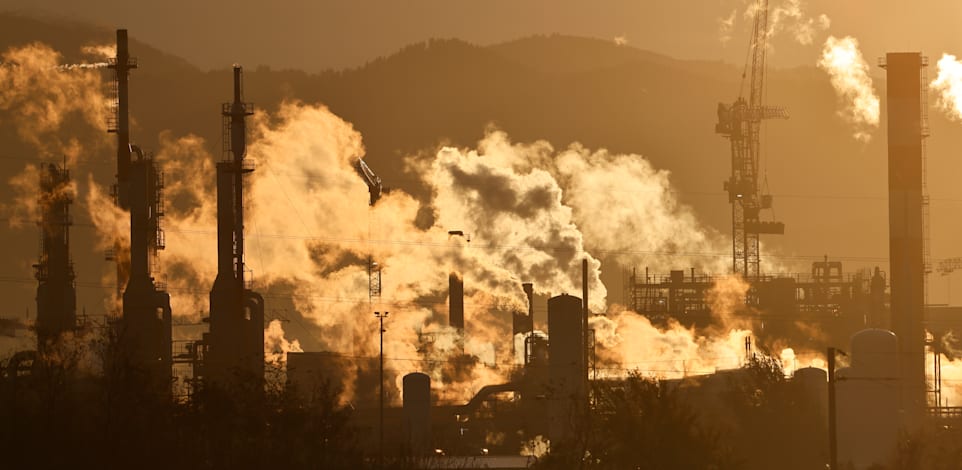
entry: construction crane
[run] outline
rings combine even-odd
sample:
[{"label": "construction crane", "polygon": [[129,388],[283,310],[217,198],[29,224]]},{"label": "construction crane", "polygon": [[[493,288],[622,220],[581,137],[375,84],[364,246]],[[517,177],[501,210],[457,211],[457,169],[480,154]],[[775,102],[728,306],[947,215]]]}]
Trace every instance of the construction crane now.
[{"label": "construction crane", "polygon": [[[361,158],[358,158],[355,163],[354,168],[368,186],[370,198],[369,199],[369,207],[373,207],[380,198],[382,194],[383,189],[381,180]],[[381,295],[381,274],[380,265],[373,260],[373,256],[369,256],[368,261],[369,287],[369,302],[373,306],[375,299],[379,299]],[[371,216],[369,213],[369,239],[371,230]]]},{"label": "construction crane", "polygon": [[380,199],[382,191],[383,190],[381,180],[360,157],[355,162],[355,169],[368,186],[370,197],[369,205],[372,206]]},{"label": "construction crane", "polygon": [[745,98],[743,93],[747,70],[743,74],[742,90],[737,100],[731,104],[719,103],[718,108],[718,121],[715,132],[729,138],[731,146],[731,178],[724,183],[724,188],[728,193],[732,209],[733,243],[733,272],[749,279],[756,279],[759,275],[759,235],[764,234],[784,234],[784,223],[760,220],[760,211],[772,207],[772,196],[759,192],[760,129],[762,120],[779,118],[788,119],[788,113],[784,108],[763,105],[766,54],[768,35],[768,0],[757,0],[754,16],[750,46],[751,64],[749,96]]}]

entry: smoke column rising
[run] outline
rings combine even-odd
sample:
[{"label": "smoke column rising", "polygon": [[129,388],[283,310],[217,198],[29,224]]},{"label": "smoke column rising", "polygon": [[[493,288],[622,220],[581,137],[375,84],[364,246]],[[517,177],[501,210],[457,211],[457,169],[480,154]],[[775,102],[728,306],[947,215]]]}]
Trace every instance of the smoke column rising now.
[{"label": "smoke column rising", "polygon": [[948,54],[943,54],[937,65],[938,67],[938,76],[931,84],[932,89],[938,94],[937,101],[937,105],[939,109],[946,113],[947,116],[954,120],[962,120],[962,61],[959,61],[954,55]]},{"label": "smoke column rising", "polygon": [[867,143],[871,138],[870,131],[879,126],[879,99],[875,92],[871,79],[868,74],[869,67],[858,48],[858,40],[849,36],[839,39],[831,35],[825,42],[818,65],[829,74],[832,85],[843,105],[840,115],[856,127],[854,138]]}]

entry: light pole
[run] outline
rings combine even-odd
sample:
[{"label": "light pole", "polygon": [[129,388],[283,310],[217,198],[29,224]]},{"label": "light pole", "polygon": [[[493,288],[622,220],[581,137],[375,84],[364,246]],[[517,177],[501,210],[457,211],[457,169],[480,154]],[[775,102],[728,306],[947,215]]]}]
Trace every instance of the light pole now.
[{"label": "light pole", "polygon": [[384,469],[384,389],[383,385],[384,379],[384,365],[383,342],[385,330],[384,327],[384,319],[388,317],[389,312],[374,312],[375,317],[379,319],[379,359],[380,363],[379,368],[379,468]]},{"label": "light pole", "polygon": [[838,470],[837,450],[836,405],[836,380],[835,376],[836,362],[836,355],[840,354],[846,357],[846,353],[833,347],[829,347],[827,352],[828,370],[828,401],[829,423],[829,441],[830,463],[830,470]]}]

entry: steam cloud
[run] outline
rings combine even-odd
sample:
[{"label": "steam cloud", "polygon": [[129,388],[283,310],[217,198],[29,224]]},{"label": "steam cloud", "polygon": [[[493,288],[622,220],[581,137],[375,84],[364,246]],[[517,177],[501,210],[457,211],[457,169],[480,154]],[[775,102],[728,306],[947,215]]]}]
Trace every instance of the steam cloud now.
[{"label": "steam cloud", "polygon": [[723,45],[725,45],[731,40],[737,13],[737,9],[733,9],[728,17],[722,18],[718,18],[719,38]]},{"label": "steam cloud", "polygon": [[959,61],[954,55],[948,54],[943,54],[937,65],[938,67],[938,77],[931,83],[931,87],[938,93],[937,105],[939,109],[946,113],[951,119],[958,120],[962,120],[962,61]]},{"label": "steam cloud", "polygon": [[[98,130],[90,141],[84,136],[84,142],[92,142],[95,147],[106,142],[106,137],[100,129],[105,122],[106,101],[103,95],[100,74],[90,70],[68,70],[59,64],[61,55],[46,45],[34,43],[9,49],[0,55],[0,113],[14,118],[0,124],[15,127],[19,138],[36,149],[38,159],[66,159],[67,166],[75,166],[85,151],[78,136],[65,137],[59,132],[67,120],[77,117]],[[0,207],[12,226],[21,226],[26,222],[38,220],[36,197],[38,189],[38,167],[28,163],[22,172],[9,180],[14,192],[12,204],[2,203]]]},{"label": "steam cloud", "polygon": [[[80,141],[75,137],[64,140],[57,132],[68,117],[74,115],[79,116],[92,126],[99,129],[106,123],[107,104],[103,94],[100,73],[82,68],[67,70],[59,62],[62,55],[45,45],[34,43],[24,46],[10,49],[3,53],[0,69],[0,110],[10,116],[17,116],[8,125],[15,126],[21,139],[34,145],[44,157],[66,155],[71,165],[82,152]],[[101,133],[99,143],[107,142],[107,137]]]},{"label": "steam cloud", "polygon": [[[691,211],[676,200],[666,171],[654,169],[642,156],[593,151],[576,144],[559,151],[546,142],[513,143],[505,132],[490,131],[474,149],[442,148],[430,155],[408,157],[407,164],[433,192],[429,200],[421,202],[401,191],[390,191],[373,207],[368,207],[368,189],[352,166],[365,153],[360,133],[323,106],[287,102],[272,117],[260,112],[252,118],[248,157],[258,165],[247,184],[247,265],[254,271],[255,288],[271,302],[292,302],[296,313],[309,327],[298,342],[274,320],[265,330],[265,348],[273,361],[305,344],[351,357],[373,357],[377,349],[375,310],[389,312],[384,353],[398,386],[405,372],[429,372],[442,401],[464,402],[482,385],[506,381],[512,369],[510,312],[526,309],[521,282],[533,282],[539,294],[581,293],[580,260],[588,259],[591,309],[610,315],[592,320],[599,332],[600,355],[613,369],[657,370],[640,366],[638,360],[669,363],[659,374],[665,377],[736,365],[748,327],[732,320],[744,303],[745,283],[737,278],[720,280],[712,294],[713,313],[721,324],[716,331],[698,333],[675,324],[657,327],[641,316],[607,304],[596,252],[629,264],[647,264],[657,269],[684,263],[711,271],[725,271],[724,260],[703,262],[705,252],[725,252],[726,238],[701,226]],[[200,137],[162,134],[157,158],[167,176],[166,250],[161,257],[175,316],[196,320],[208,309],[208,293],[216,273],[216,210],[214,158]],[[56,52],[34,45],[32,53],[16,60],[19,66],[0,69],[5,80],[27,70],[46,80],[37,88],[1,92],[6,109],[30,109],[44,126],[28,128],[20,134],[27,139],[55,132],[67,113],[78,112],[100,127],[104,100],[96,71],[57,71]],[[100,234],[102,250],[129,236],[129,215],[114,206],[107,192],[89,177],[85,199],[90,218]],[[467,332],[463,338],[446,322],[447,277],[452,271],[464,278]],[[368,259],[376,261],[383,268],[382,297],[368,298]],[[467,366],[456,375],[444,368],[454,360]],[[453,229],[468,236],[449,236]]]},{"label": "steam cloud", "polygon": [[[823,13],[812,17],[806,10],[806,3],[802,0],[787,0],[781,4],[769,7],[768,28],[766,33],[769,41],[783,31],[787,31],[794,41],[802,45],[811,45],[817,33],[827,31],[831,24],[830,18]],[[731,40],[733,31],[735,27],[738,8],[735,8],[728,17],[718,18],[719,30],[719,37],[723,45]],[[761,7],[761,3],[757,0],[750,0],[742,15],[747,25],[751,25],[755,14]]]},{"label": "steam cloud", "polygon": [[855,126],[856,130],[854,136],[858,141],[867,142],[871,139],[870,130],[879,126],[879,101],[868,73],[869,68],[858,47],[858,40],[849,36],[839,39],[831,35],[825,42],[818,66],[827,72],[839,98],[844,104],[844,109],[840,111],[840,115]]},{"label": "steam cloud", "polygon": [[789,0],[771,11],[769,22],[769,35],[773,36],[783,28],[789,31],[795,41],[803,45],[811,45],[817,32],[827,30],[830,26],[831,22],[828,16],[824,14],[814,17],[808,15],[805,11],[805,3],[801,0]]},{"label": "steam cloud", "polygon": [[[258,163],[249,184],[247,259],[261,292],[270,300],[290,296],[298,313],[313,326],[320,348],[355,356],[371,356],[378,350],[374,310],[390,311],[384,352],[399,381],[405,372],[422,371],[432,375],[443,400],[466,401],[481,385],[505,381],[512,362],[510,311],[527,309],[520,283],[531,281],[541,294],[580,293],[580,260],[588,258],[591,308],[599,313],[607,310],[606,291],[598,277],[600,264],[589,252],[603,252],[624,262],[666,266],[689,254],[694,266],[702,252],[723,249],[725,237],[701,227],[688,208],[676,202],[667,172],[656,170],[642,156],[591,152],[577,144],[558,152],[547,143],[514,144],[504,132],[490,131],[474,150],[442,148],[431,156],[409,157],[407,164],[432,190],[432,198],[423,204],[401,191],[390,191],[372,208],[368,207],[368,188],[355,172],[353,162],[364,154],[361,136],[352,126],[321,106],[285,102],[275,116],[255,115],[247,155]],[[194,136],[175,138],[165,133],[157,157],[168,175],[167,198],[173,202],[166,212],[167,246],[163,259],[176,315],[196,315],[206,310],[207,290],[216,273],[214,230],[216,211],[212,179],[214,158],[204,151],[204,141]],[[467,333],[463,339],[445,323],[447,278],[452,271],[465,279]],[[372,305],[368,297],[368,256],[383,267],[382,298]],[[473,364],[465,374],[454,378],[436,365],[461,355],[460,343]],[[700,346],[692,331],[668,331],[663,335],[691,338],[678,354],[689,354]],[[612,320],[605,330],[626,337],[620,328],[633,322],[626,315],[624,320]],[[123,223],[107,218],[102,226],[125,231]],[[270,338],[285,338],[274,325]],[[424,338],[431,337],[432,347],[425,351]],[[453,230],[464,232],[466,237],[448,235]]]}]

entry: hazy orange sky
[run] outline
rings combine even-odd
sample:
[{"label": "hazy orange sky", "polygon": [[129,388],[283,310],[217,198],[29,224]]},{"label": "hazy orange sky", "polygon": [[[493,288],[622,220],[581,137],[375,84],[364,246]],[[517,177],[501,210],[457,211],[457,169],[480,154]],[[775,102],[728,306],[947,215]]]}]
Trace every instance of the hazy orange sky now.
[{"label": "hazy orange sky", "polygon": [[[536,34],[557,33],[604,38],[622,37],[633,46],[679,57],[743,63],[747,33],[744,12],[748,0],[684,0],[662,1],[603,0],[587,1],[561,0],[284,0],[273,2],[254,0],[170,0],[163,2],[136,2],[116,0],[4,0],[0,9],[59,16],[95,23],[109,29],[128,28],[133,36],[186,59],[203,68],[220,68],[232,62],[311,70],[357,66],[377,56],[389,54],[406,44],[434,37],[456,37],[484,45]],[[943,52],[962,54],[962,3],[952,0],[771,0],[772,9],[798,4],[803,13],[802,20],[815,19],[816,30],[809,45],[799,45],[791,36],[791,27],[801,23],[789,17],[787,27],[776,37],[771,61],[775,66],[814,65],[821,45],[828,35],[858,37],[866,57],[873,58],[893,50],[920,50],[935,58]],[[722,22],[734,14],[732,39],[724,43]],[[832,21],[827,30],[818,26],[822,13]]]}]

